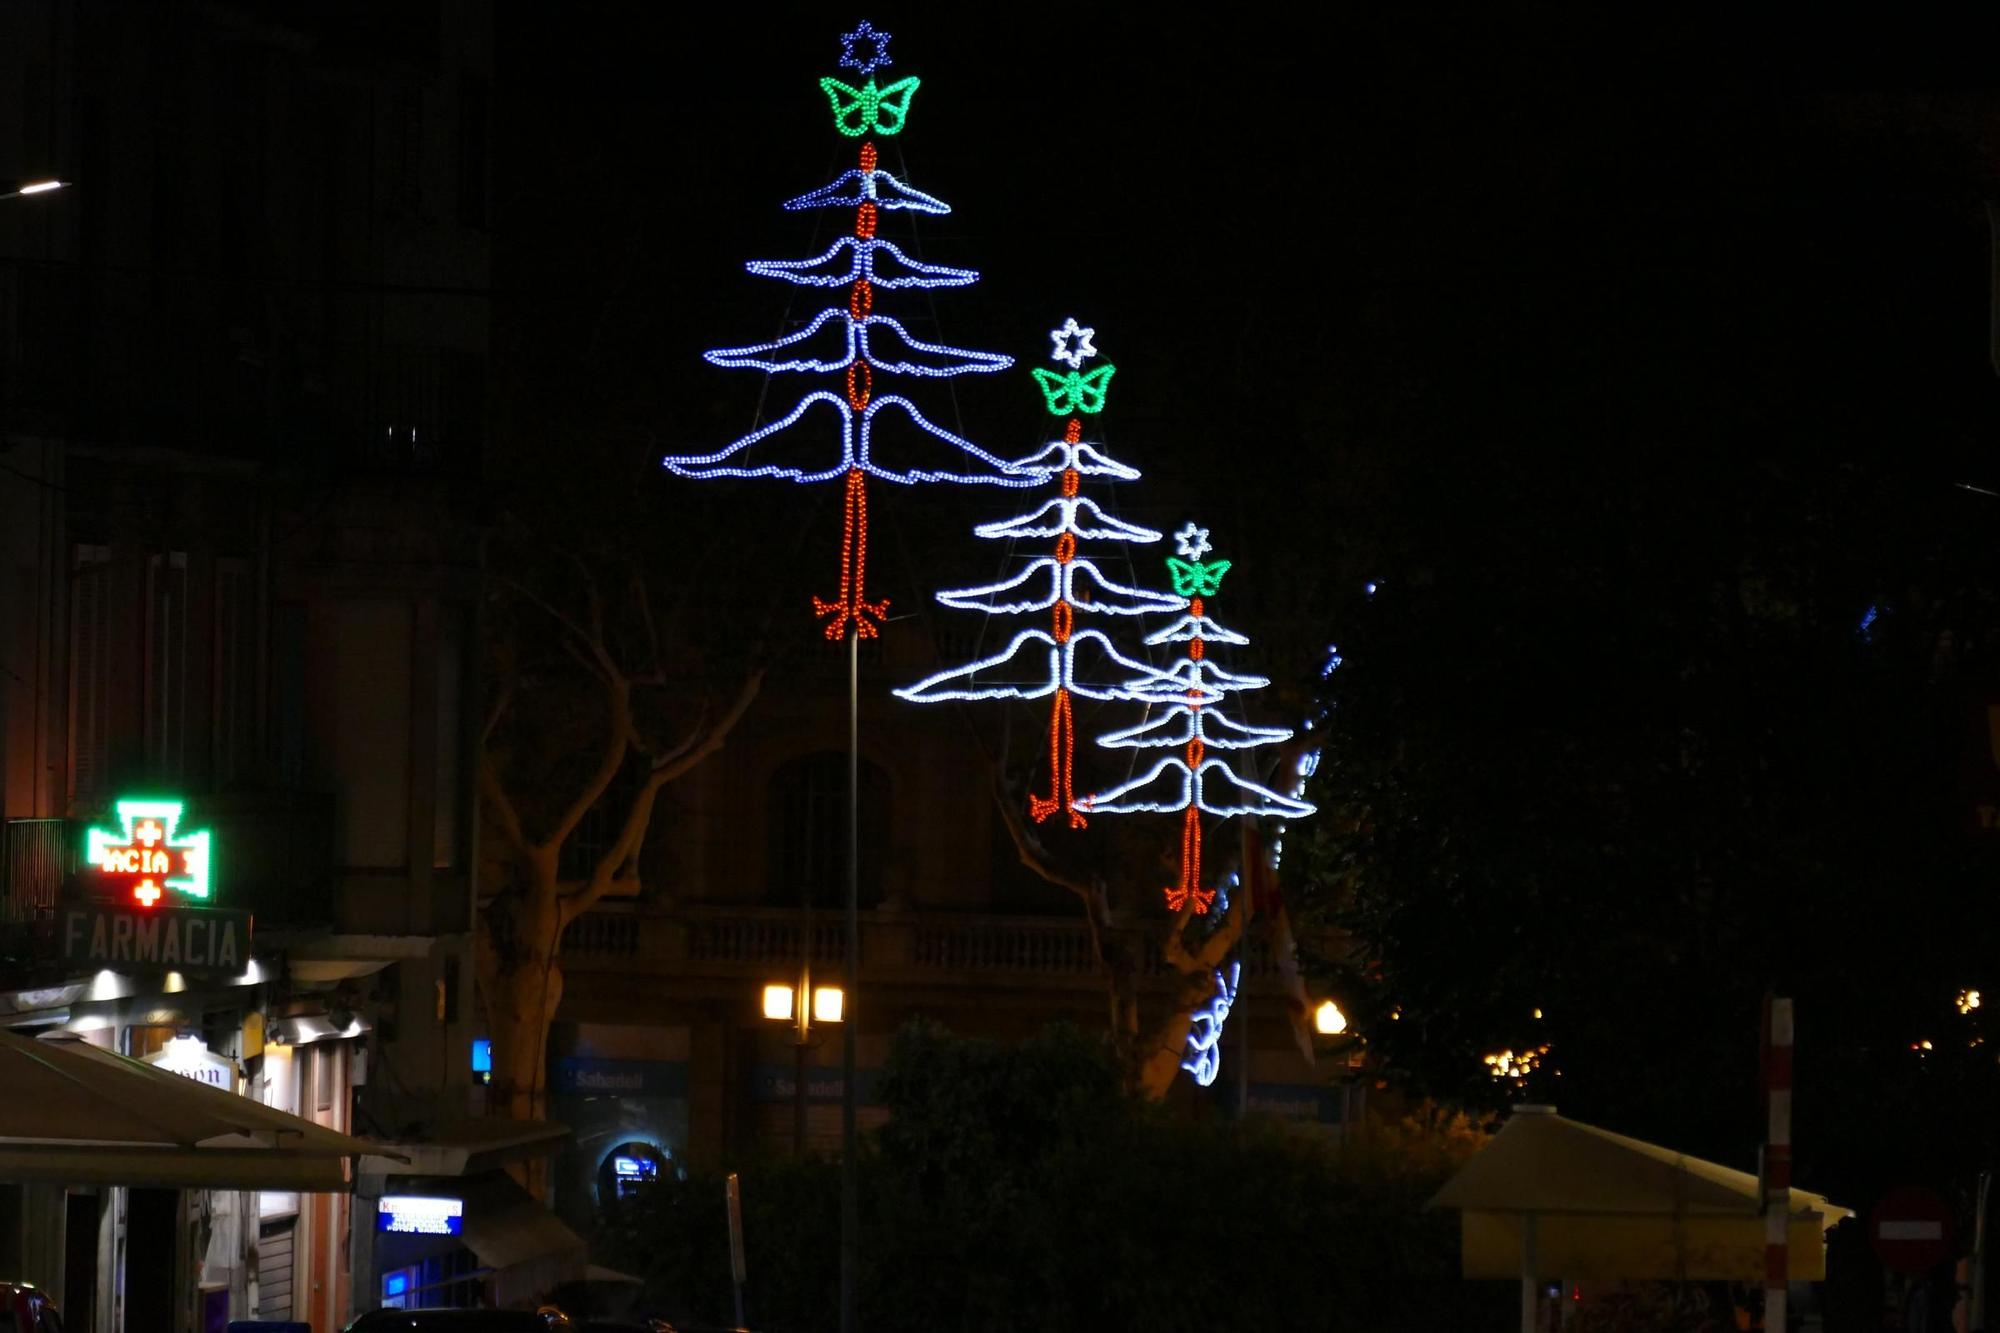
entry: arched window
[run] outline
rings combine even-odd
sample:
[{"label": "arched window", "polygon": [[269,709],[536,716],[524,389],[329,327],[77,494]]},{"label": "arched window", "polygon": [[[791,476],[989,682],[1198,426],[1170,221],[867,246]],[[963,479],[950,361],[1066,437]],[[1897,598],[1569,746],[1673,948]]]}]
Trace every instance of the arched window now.
[{"label": "arched window", "polygon": [[[848,754],[825,750],[788,761],[773,772],[768,791],[768,901],[778,906],[797,906],[809,901],[817,908],[845,905],[848,838]],[[864,758],[859,765],[861,855],[859,869],[859,903],[872,906],[881,898],[881,871],[889,828],[889,783],[884,771]]]}]

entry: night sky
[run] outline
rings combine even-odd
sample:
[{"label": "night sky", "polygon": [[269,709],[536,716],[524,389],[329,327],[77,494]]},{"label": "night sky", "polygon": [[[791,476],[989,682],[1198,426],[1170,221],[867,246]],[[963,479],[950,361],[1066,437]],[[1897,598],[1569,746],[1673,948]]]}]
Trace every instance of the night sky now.
[{"label": "night sky", "polygon": [[[882,142],[885,164],[955,207],[914,234],[924,257],[983,271],[975,288],[901,296],[895,308],[919,335],[1044,361],[1047,329],[1074,312],[1120,369],[1102,435],[1149,475],[1126,510],[1164,523],[1197,512],[1238,557],[1360,578],[1438,525],[1508,539],[1510,493],[1565,488],[1643,498],[1658,482],[1684,491],[1760,468],[1882,468],[1918,494],[1965,480],[1996,485],[1985,199],[2000,149],[1991,95],[1959,90],[1901,52],[1924,49],[1929,35],[1593,25],[1556,12],[1476,18],[1242,12],[1187,20],[1140,7],[1032,10],[671,7],[637,3],[566,6],[560,24],[502,7],[499,237],[503,374],[628,449],[636,476],[650,455],[718,446],[746,430],[758,407],[761,375],[706,366],[702,349],[760,340],[818,307],[802,291],[742,273],[747,258],[807,256],[829,243],[835,214],[783,214],[777,204],[852,165],[815,81],[837,71],[838,33],[864,15],[894,33],[888,77],[922,76],[907,132]],[[1020,368],[918,397],[1009,457],[1039,443],[1041,403]],[[829,528],[838,488],[822,487],[814,523]],[[907,218],[892,217],[883,234],[910,243]]]}]

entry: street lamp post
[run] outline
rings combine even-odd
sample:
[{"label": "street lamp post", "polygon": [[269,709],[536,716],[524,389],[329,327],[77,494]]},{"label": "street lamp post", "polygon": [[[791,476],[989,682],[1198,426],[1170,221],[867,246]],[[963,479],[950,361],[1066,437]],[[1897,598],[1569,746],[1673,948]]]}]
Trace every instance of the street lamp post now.
[{"label": "street lamp post", "polygon": [[763,989],[763,1014],[768,1019],[791,1024],[794,1053],[794,1149],[796,1155],[804,1156],[806,1141],[808,1093],[808,1051],[816,1024],[842,1023],[844,1016],[845,993],[840,986],[812,986],[809,957],[802,959],[797,984],[769,983]]}]

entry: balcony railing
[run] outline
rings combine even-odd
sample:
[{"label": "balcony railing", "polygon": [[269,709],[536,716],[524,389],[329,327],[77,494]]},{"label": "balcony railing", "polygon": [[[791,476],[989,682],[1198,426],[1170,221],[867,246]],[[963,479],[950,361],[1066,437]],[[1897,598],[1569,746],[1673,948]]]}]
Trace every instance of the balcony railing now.
[{"label": "balcony railing", "polygon": [[[860,951],[868,976],[913,984],[1009,984],[1097,986],[1102,978],[1087,924],[1081,920],[920,911],[862,913]],[[782,908],[709,906],[656,907],[614,902],[601,905],[572,924],[562,944],[564,969],[572,973],[626,972],[697,977],[766,976],[776,966],[797,963],[807,930],[796,911]],[[818,913],[809,928],[813,963],[837,968],[844,960],[845,928],[838,913]],[[1276,981],[1276,969],[1262,940],[1253,938],[1244,953],[1244,980],[1262,989]],[[1153,952],[1140,972],[1163,983],[1175,973]]]},{"label": "balcony railing", "polygon": [[0,924],[22,924],[53,917],[66,875],[70,872],[73,842],[68,833],[69,823],[60,819],[8,819],[0,833]]}]

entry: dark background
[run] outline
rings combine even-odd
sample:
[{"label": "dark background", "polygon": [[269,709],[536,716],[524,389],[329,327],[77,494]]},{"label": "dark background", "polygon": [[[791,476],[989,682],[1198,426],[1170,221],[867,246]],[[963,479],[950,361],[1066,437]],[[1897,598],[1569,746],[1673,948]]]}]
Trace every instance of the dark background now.
[{"label": "dark background", "polygon": [[[1329,743],[1312,793],[1323,809],[1287,872],[1301,916],[1356,931],[1358,954],[1319,961],[1401,1090],[1501,1105],[1522,1097],[1740,1165],[1759,1142],[1757,1003],[1768,988],[1799,998],[1799,1181],[1865,1209],[1887,1184],[1920,1179],[1961,1197],[1993,1154],[1995,1060],[1953,996],[1988,982],[1999,861],[1978,812],[2000,795],[1990,731],[2000,534],[1987,199],[2000,193],[2000,103],[1975,63],[1978,34],[1872,23],[1590,17],[1544,6],[1428,16],[1092,7],[870,12],[895,37],[883,79],[922,75],[907,132],[881,141],[886,166],[956,209],[915,233],[925,258],[982,269],[979,286],[881,306],[924,336],[1017,355],[1024,367],[915,394],[934,416],[1004,456],[1039,445],[1044,414],[1024,369],[1046,357],[1046,330],[1074,312],[1120,369],[1100,434],[1148,476],[1118,497],[1120,512],[1161,527],[1197,515],[1236,565],[1218,611],[1252,636],[1273,720],[1315,715]],[[816,85],[857,14],[597,5],[503,27],[501,265],[504,389],[517,428],[569,417],[702,542],[733,508],[789,504],[778,543],[831,557],[839,488],[721,487],[714,502],[656,476],[657,455],[717,448],[758,420],[762,377],[707,367],[700,351],[772,337],[821,303],[740,271],[744,259],[815,254],[839,220],[777,209],[850,164]],[[1013,511],[1004,495],[877,492],[891,538],[873,576],[904,608],[995,566],[963,525]],[[1480,1056],[1550,1041],[1553,1055],[1526,1084],[1490,1080]],[[1346,664],[1319,680],[1330,642]]]}]

